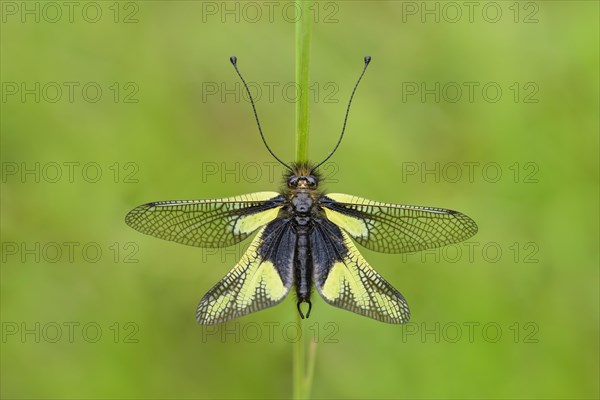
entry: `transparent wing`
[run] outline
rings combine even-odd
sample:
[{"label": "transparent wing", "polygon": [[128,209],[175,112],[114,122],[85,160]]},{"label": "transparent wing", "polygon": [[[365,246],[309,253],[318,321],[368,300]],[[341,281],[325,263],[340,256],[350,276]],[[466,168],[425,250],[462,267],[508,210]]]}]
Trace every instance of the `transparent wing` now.
[{"label": "transparent wing", "polygon": [[222,323],[249,313],[271,307],[281,302],[287,295],[293,282],[293,265],[296,235],[288,220],[278,219],[261,229],[237,265],[203,297],[198,306],[196,314],[197,321],[201,324],[208,325]]},{"label": "transparent wing", "polygon": [[400,324],[409,322],[410,312],[404,297],[369,265],[360,253],[347,234],[329,221],[323,219],[316,223],[311,235],[311,251],[313,259],[313,275],[315,286],[325,301],[334,306],[340,308],[387,323]]},{"label": "transparent wing", "polygon": [[320,198],[320,204],[323,208],[328,219],[342,228],[360,244],[365,247],[372,250],[385,253],[398,253],[413,252],[440,247],[462,241],[474,235],[478,229],[476,223],[469,217],[459,212],[440,208],[400,205],[377,202],[345,194],[329,194]]},{"label": "transparent wing", "polygon": [[242,241],[260,227],[275,219],[285,200],[277,192],[258,192],[250,194],[220,199],[160,201],[140,205],[127,214],[125,221],[129,226],[143,233],[167,240],[187,245],[201,247],[225,247]]}]

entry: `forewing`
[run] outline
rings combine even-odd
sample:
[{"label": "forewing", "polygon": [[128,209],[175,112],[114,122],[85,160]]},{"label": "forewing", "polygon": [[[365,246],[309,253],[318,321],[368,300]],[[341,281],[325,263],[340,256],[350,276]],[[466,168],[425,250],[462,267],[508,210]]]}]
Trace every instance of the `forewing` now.
[{"label": "forewing", "polygon": [[242,241],[260,227],[275,219],[285,200],[277,192],[259,192],[250,194],[220,199],[160,201],[140,205],[128,213],[125,220],[128,225],[140,232],[166,240],[172,241],[191,246],[206,247],[225,247]]},{"label": "forewing", "polygon": [[246,252],[236,266],[202,298],[198,306],[196,316],[200,324],[209,325],[222,323],[249,313],[271,307],[281,302],[287,295],[293,282],[293,263],[296,239],[296,235],[289,221],[284,219],[277,219],[260,230]]},{"label": "forewing", "polygon": [[329,194],[320,198],[320,204],[323,208],[328,219],[342,228],[360,244],[371,250],[386,253],[398,253],[413,252],[440,247],[462,241],[474,235],[478,229],[476,223],[469,217],[459,212],[441,208],[401,205],[377,202],[354,196],[343,194]]},{"label": "forewing", "polygon": [[315,223],[310,240],[313,265],[313,274],[315,286],[325,301],[334,306],[387,323],[401,324],[409,321],[410,315],[408,305],[402,295],[370,266],[362,256],[347,234],[329,221],[323,219]]}]

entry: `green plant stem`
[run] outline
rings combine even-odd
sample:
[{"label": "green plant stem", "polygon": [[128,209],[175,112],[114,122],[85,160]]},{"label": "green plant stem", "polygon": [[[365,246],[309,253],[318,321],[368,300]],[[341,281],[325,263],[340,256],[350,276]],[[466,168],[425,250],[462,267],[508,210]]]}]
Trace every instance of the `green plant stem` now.
[{"label": "green plant stem", "polygon": [[296,0],[297,9],[301,10],[301,16],[296,23],[296,29],[295,33],[296,41],[296,83],[299,90],[299,97],[296,103],[296,162],[300,163],[308,161],[309,116],[308,88],[309,90],[309,67],[311,36],[311,28],[312,16],[311,12],[312,0]]},{"label": "green plant stem", "polygon": [[[301,334],[294,344],[294,390],[293,397],[294,399],[305,400],[310,398],[315,366],[317,342],[314,339],[310,341],[307,352],[306,346],[306,342],[304,339],[304,334]],[[302,326],[302,320],[298,312],[297,314],[297,325],[300,329]]]},{"label": "green plant stem", "polygon": [[[293,373],[294,377],[293,394],[293,398],[299,400],[308,398],[304,392],[304,383],[305,361],[305,347],[303,338],[301,336],[297,338],[294,344],[294,351],[293,358],[294,368]],[[302,320],[299,314],[300,313],[296,313],[297,317],[297,326],[301,328],[302,326]]]},{"label": "green plant stem", "polygon": [[[301,10],[301,16],[296,23],[295,37],[296,41],[296,83],[299,90],[299,97],[296,103],[296,162],[301,163],[308,161],[309,115],[308,105],[309,69],[311,34],[311,6],[314,0],[296,0],[297,9]],[[294,344],[293,353],[293,399],[308,399],[311,390],[316,350],[316,343],[312,342],[309,348],[307,358],[306,341],[301,333]],[[302,320],[296,312],[298,331],[302,333]],[[308,360],[308,369],[306,364]]]},{"label": "green plant stem", "polygon": [[307,366],[305,378],[305,397],[307,400],[310,396],[310,391],[311,391],[315,365],[316,353],[317,343],[313,338],[309,345],[307,357]]}]

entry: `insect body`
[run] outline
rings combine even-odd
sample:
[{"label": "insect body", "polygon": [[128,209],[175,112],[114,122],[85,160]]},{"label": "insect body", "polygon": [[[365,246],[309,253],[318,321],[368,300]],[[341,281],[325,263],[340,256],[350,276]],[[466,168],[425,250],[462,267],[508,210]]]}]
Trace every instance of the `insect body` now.
[{"label": "insect body", "polygon": [[[307,318],[312,310],[311,293],[314,286],[325,301],[332,305],[387,323],[407,323],[410,317],[409,308],[403,296],[368,264],[352,241],[372,250],[387,253],[411,252],[434,248],[464,240],[478,232],[474,220],[459,212],[438,208],[390,204],[372,201],[345,194],[323,194],[318,190],[319,180],[317,168],[333,155],[342,138],[352,98],[370,60],[367,56],[363,71],[352,93],[344,122],[344,128],[336,146],[326,159],[315,165],[303,163],[289,166],[277,158],[266,143],[258,122],[259,131],[269,152],[290,170],[282,192],[262,192],[222,199],[161,201],[141,205],[127,213],[126,223],[137,230],[160,238],[198,247],[225,247],[240,242],[255,232],[256,236],[236,266],[201,299],[195,316],[200,324],[218,324],[282,302],[294,285],[298,311],[304,319],[301,303],[308,303]],[[232,56],[232,62],[238,73],[236,61]],[[256,109],[250,96],[256,119]]]}]

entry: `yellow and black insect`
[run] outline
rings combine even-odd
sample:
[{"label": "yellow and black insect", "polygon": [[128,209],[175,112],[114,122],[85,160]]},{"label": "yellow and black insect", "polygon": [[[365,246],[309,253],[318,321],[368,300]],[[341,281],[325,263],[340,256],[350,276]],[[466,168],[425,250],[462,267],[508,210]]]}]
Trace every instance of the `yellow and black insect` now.
[{"label": "yellow and black insect", "polygon": [[382,203],[344,194],[325,194],[318,190],[319,180],[318,168],[333,155],[342,140],[352,99],[371,59],[367,55],[364,67],[350,97],[340,137],[332,152],[318,164],[287,164],[277,157],[266,143],[251,94],[237,66],[237,59],[231,56],[231,61],[249,96],[261,137],[267,149],[289,172],[285,177],[286,186],[279,192],[261,192],[221,199],[158,201],[138,206],[127,214],[125,223],[140,232],[186,245],[209,248],[232,246],[257,232],[251,244],[236,266],[201,299],[195,316],[200,324],[217,324],[276,305],[283,300],[295,285],[298,313],[304,318],[301,303],[308,303],[307,318],[312,310],[311,297],[313,285],[328,304],[388,323],[407,323],[410,315],[408,306],[403,296],[371,267],[362,256],[353,241],[371,250],[386,253],[412,252],[435,248],[465,240],[477,232],[477,224],[464,214],[447,209]]}]

